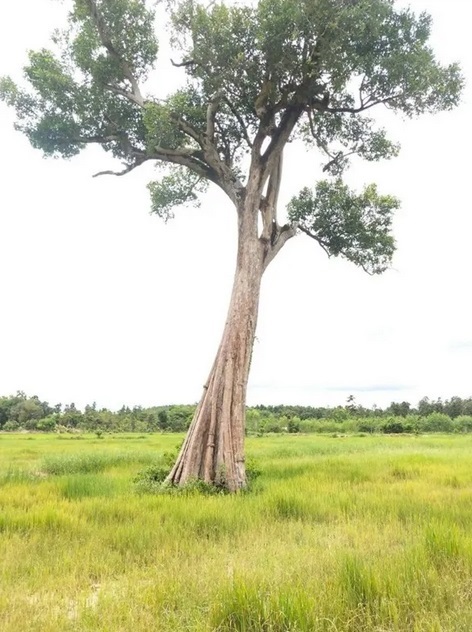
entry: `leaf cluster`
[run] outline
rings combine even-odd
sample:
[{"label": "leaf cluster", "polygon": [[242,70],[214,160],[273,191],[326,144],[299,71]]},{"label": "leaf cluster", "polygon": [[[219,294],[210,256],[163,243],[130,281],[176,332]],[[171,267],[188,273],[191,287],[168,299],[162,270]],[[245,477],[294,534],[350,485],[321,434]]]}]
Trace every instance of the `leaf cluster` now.
[{"label": "leaf cluster", "polygon": [[339,180],[331,182],[325,180],[317,183],[314,193],[307,188],[303,189],[298,196],[292,199],[288,207],[290,220],[298,225],[300,229],[318,242],[330,256],[341,256],[361,267],[370,274],[377,274],[386,270],[390,264],[395,248],[394,240],[390,233],[393,211],[399,207],[399,201],[391,196],[379,195],[376,185],[368,185],[361,194],[356,194]]}]

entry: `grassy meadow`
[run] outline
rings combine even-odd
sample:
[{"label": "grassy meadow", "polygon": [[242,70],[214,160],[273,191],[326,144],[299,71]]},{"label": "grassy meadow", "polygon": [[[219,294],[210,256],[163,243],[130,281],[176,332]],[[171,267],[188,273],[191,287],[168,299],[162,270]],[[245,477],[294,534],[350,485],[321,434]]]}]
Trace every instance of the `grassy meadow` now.
[{"label": "grassy meadow", "polygon": [[137,492],[134,479],[139,471],[160,461],[182,438],[175,435],[113,435],[100,439],[91,435],[0,434],[0,629],[4,632],[43,632],[92,631],[115,632],[183,631],[208,632],[329,632],[392,631],[431,632],[472,631],[472,436],[268,436],[247,439],[247,453],[261,473],[250,492],[236,496],[158,495]]}]

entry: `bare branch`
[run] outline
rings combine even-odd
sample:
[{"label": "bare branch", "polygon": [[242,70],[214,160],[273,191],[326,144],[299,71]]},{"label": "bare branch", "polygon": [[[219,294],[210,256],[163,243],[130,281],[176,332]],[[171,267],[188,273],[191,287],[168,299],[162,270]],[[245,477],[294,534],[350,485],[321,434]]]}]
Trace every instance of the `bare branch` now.
[{"label": "bare branch", "polygon": [[283,153],[281,152],[275,165],[272,173],[269,180],[266,199],[268,205],[275,208],[277,203],[279,194],[282,175],[283,159]]},{"label": "bare branch", "polygon": [[223,97],[222,91],[219,91],[208,105],[207,110],[207,118],[206,135],[209,141],[214,142],[215,124],[215,120],[219,105]]},{"label": "bare branch", "polygon": [[[367,110],[377,105],[383,104],[387,104],[392,101],[396,99],[402,95],[393,95],[383,98],[384,99],[370,100],[373,97],[369,97],[361,106],[356,108],[348,107],[337,107],[329,108],[331,107],[324,108],[324,111],[331,113],[347,113],[356,114]],[[322,108],[316,107],[317,103],[312,106],[314,110],[319,110]]]},{"label": "bare branch", "polygon": [[366,75],[364,75],[361,81],[361,83],[359,89],[359,98],[361,106],[362,107],[366,106],[365,105],[364,98],[364,90],[366,79]]},{"label": "bare branch", "polygon": [[[329,171],[330,168],[343,159],[348,158],[348,157],[356,154],[358,150],[356,149],[345,153],[341,151],[337,152],[337,154],[332,157],[332,159],[323,167],[322,171],[325,172]],[[327,152],[326,153],[331,157],[331,156],[332,155]]]},{"label": "bare branch", "polygon": [[296,227],[300,230],[313,239],[319,243],[319,244],[323,249],[329,258],[330,256],[331,258],[331,254],[328,249],[328,245],[320,238],[316,235],[312,233],[307,229],[301,225],[300,224]]},{"label": "bare branch", "polygon": [[[137,155],[136,150],[131,152],[135,157],[133,163],[126,165],[122,171],[116,172],[112,170],[107,170],[99,172],[93,175],[94,178],[99,176],[106,175],[124,176],[147,161],[149,158],[143,154]],[[129,142],[128,138],[125,139]]]},{"label": "bare branch", "polygon": [[203,142],[202,135],[189,124],[180,116],[171,113],[171,116],[178,126],[183,132],[194,140],[202,147]]},{"label": "bare branch", "polygon": [[142,97],[138,97],[133,93],[118,87],[107,83],[104,87],[109,90],[115,94],[122,96],[128,100],[142,107],[143,107],[144,103]]},{"label": "bare branch", "polygon": [[92,144],[96,143],[101,144],[110,142],[119,141],[121,137],[117,134],[111,134],[113,135],[99,136],[93,136],[87,137],[83,136],[71,138],[71,141],[75,143]]},{"label": "bare branch", "polygon": [[316,135],[313,121],[312,112],[310,108],[308,108],[307,111],[309,123],[310,130],[311,134],[315,139],[317,138]]},{"label": "bare branch", "polygon": [[180,62],[176,62],[172,59],[170,59],[171,63],[174,67],[189,67],[187,66],[197,65],[197,62],[193,60],[191,60]]},{"label": "bare branch", "polygon": [[289,224],[287,224],[278,229],[277,239],[270,249],[268,250],[264,260],[264,271],[271,262],[281,250],[287,241],[296,235],[296,226]]},{"label": "bare branch", "polygon": [[235,205],[238,203],[236,186],[221,174],[221,169],[216,169],[211,166],[205,158],[201,160],[195,155],[189,152],[169,150],[158,147],[154,149],[154,152],[147,158],[169,163],[184,166],[197,175],[202,178],[208,179],[224,191]]},{"label": "bare branch", "polygon": [[240,127],[240,130],[249,148],[253,148],[253,144],[251,141],[247,132],[247,127],[244,121],[237,110],[234,107],[229,99],[223,97],[225,104],[227,105],[231,112],[238,122]]},{"label": "bare branch", "polygon": [[273,243],[277,239],[278,233],[280,229],[277,224],[276,210],[282,174],[282,154],[280,154],[271,174],[269,178],[266,195],[262,200],[260,209],[263,225],[263,229],[261,235],[261,239],[269,240]]},{"label": "bare branch", "polygon": [[[329,247],[327,243],[316,235],[312,233],[301,225],[299,223],[298,228],[300,230],[313,239],[320,245],[325,252],[330,259],[333,254],[329,251]],[[375,274],[360,262],[355,262],[359,267],[371,277]],[[341,250],[338,254],[346,256],[346,253]]]},{"label": "bare branch", "polygon": [[262,187],[271,172],[274,164],[278,159],[294,128],[305,107],[297,104],[287,108],[283,114],[280,123],[276,128],[272,136],[271,141],[264,153],[263,158],[265,165],[262,181]]},{"label": "bare branch", "polygon": [[112,170],[107,170],[96,173],[92,176],[94,178],[105,175],[123,176],[127,174],[142,164],[147,159],[142,159],[128,166],[124,169],[122,171],[116,172]]}]

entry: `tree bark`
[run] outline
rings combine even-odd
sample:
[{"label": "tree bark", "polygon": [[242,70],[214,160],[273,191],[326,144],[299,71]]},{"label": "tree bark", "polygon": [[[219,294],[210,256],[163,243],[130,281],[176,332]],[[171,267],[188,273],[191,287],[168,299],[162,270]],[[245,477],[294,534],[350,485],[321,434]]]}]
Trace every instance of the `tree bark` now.
[{"label": "tree bark", "polygon": [[264,259],[267,252],[258,236],[258,205],[247,199],[238,211],[238,245],[236,270],[228,314],[221,342],[203,393],[178,458],[167,479],[168,484],[182,485],[196,478],[234,492],[245,488],[246,482],[244,447],[246,393],[257,320],[261,281],[264,269]]}]

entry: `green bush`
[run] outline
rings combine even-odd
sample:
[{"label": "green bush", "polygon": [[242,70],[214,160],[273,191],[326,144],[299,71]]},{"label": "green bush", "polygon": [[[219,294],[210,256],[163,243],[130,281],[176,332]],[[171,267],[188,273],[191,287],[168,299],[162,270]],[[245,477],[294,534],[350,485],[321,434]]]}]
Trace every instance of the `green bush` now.
[{"label": "green bush", "polygon": [[448,433],[453,432],[454,428],[454,423],[450,417],[446,414],[437,412],[434,412],[423,418],[420,418],[419,423],[419,427],[421,431],[426,432],[443,432]]},{"label": "green bush", "polygon": [[36,429],[43,432],[51,432],[55,430],[56,426],[56,418],[52,416],[50,416],[42,419],[38,421],[36,425]]},{"label": "green bush", "polygon": [[382,427],[382,432],[386,434],[399,434],[405,432],[405,428],[403,423],[401,419],[395,418],[388,418],[384,423]]},{"label": "green bush", "polygon": [[14,432],[19,430],[20,426],[18,422],[11,420],[13,421],[8,421],[4,424],[2,430],[7,431]]},{"label": "green bush", "polygon": [[462,415],[457,417],[454,421],[455,431],[457,432],[468,433],[472,432],[472,415]]}]

